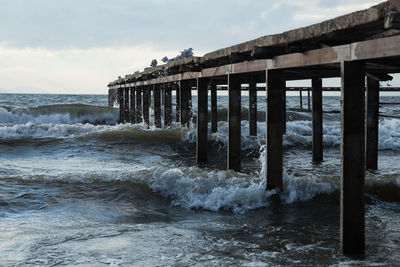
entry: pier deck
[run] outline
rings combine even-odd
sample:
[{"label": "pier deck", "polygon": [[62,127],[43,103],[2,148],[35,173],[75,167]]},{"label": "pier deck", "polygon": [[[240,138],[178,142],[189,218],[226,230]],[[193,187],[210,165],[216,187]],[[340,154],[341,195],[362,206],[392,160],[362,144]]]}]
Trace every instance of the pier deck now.
[{"label": "pier deck", "polygon": [[[150,99],[154,100],[154,110],[157,128],[162,126],[160,97],[162,93],[164,109],[165,126],[170,125],[171,115],[170,100],[171,90],[176,91],[177,99],[176,107],[177,119],[184,127],[188,125],[191,115],[191,91],[197,90],[198,99],[197,128],[197,163],[201,166],[207,166],[208,128],[208,92],[211,91],[211,131],[216,132],[216,90],[227,89],[229,98],[227,168],[240,171],[241,129],[240,107],[242,90],[249,90],[250,111],[249,123],[254,126],[255,116],[257,110],[256,99],[257,90],[265,90],[267,95],[266,126],[266,168],[267,190],[281,191],[283,186],[282,139],[286,126],[285,106],[286,90],[297,90],[303,92],[302,88],[286,89],[286,81],[305,79],[312,79],[312,86],[305,91],[312,92],[313,140],[313,162],[323,161],[322,137],[322,78],[340,77],[342,82],[340,90],[342,103],[341,160],[341,203],[340,230],[341,248],[344,254],[355,255],[364,254],[365,249],[364,202],[364,185],[365,169],[377,169],[377,151],[379,104],[379,82],[391,80],[391,74],[400,72],[400,0],[389,0],[365,10],[356,12],[309,26],[274,35],[269,35],[208,53],[201,57],[190,57],[174,61],[137,74],[127,75],[109,83],[109,100],[112,104],[116,98],[120,106],[120,121],[137,122],[142,121],[142,113],[145,122],[149,123],[149,109]],[[266,87],[257,89],[257,83],[265,83]],[[251,135],[255,135],[254,127],[250,127]]]}]

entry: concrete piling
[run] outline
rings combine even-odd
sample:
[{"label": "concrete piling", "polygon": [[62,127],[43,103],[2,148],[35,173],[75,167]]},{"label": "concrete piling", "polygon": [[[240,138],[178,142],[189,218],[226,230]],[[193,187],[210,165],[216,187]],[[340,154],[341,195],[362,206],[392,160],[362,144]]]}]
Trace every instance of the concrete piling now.
[{"label": "concrete piling", "polygon": [[341,175],[340,219],[340,233],[341,249],[344,254],[353,255],[362,255],[365,251],[365,243],[364,202],[365,157],[365,76],[364,63],[351,61],[344,61],[341,65],[342,90],[341,94],[342,106],[341,147],[341,160],[342,164]]},{"label": "concrete piling", "polygon": [[285,80],[284,80],[281,72],[277,70],[266,70],[266,77],[267,108],[266,123],[266,168],[267,190],[271,190],[276,189],[281,192],[283,185],[283,145],[282,136],[283,132],[282,127],[283,110],[282,103],[282,94],[285,89]]},{"label": "concrete piling", "polygon": [[178,83],[174,83],[173,85],[176,91],[176,122],[180,122],[180,85]]},{"label": "concrete piling", "polygon": [[131,87],[130,90],[130,123],[136,123],[136,105],[135,101],[136,99],[136,95],[135,93],[136,91],[134,87]]},{"label": "concrete piling", "polygon": [[119,110],[119,123],[123,123],[124,117],[124,113],[125,109],[124,106],[124,91],[122,87],[121,87],[119,88],[118,88]]},{"label": "concrete piling", "polygon": [[168,127],[171,126],[172,122],[172,86],[170,83],[166,83],[163,91],[163,95],[164,115],[164,127]]},{"label": "concrete piling", "polygon": [[149,126],[150,124],[150,116],[149,111],[150,113],[151,94],[151,87],[149,86],[145,86],[143,89],[143,118],[145,123]]},{"label": "concrete piling", "polygon": [[179,82],[180,88],[180,121],[182,126],[185,127],[189,127],[189,125],[191,117],[191,109],[190,111],[191,103],[191,85],[189,80],[183,80]]},{"label": "concrete piling", "polygon": [[197,133],[196,152],[196,156],[198,166],[203,166],[207,165],[208,153],[208,80],[204,78],[197,78],[197,110],[198,108],[197,117]]},{"label": "concrete piling", "polygon": [[323,125],[322,102],[322,79],[313,78],[312,81],[312,161],[316,163],[323,161]]},{"label": "concrete piling", "polygon": [[141,123],[143,121],[142,112],[142,89],[140,87],[136,87],[136,123]]},{"label": "concrete piling", "polygon": [[125,87],[124,90],[124,122],[129,122],[130,120],[130,113],[129,106],[130,108],[129,102],[130,98],[129,97],[130,88],[129,87]]},{"label": "concrete piling", "polygon": [[241,170],[241,80],[239,75],[235,75],[229,74],[228,77],[228,149],[227,168],[232,170],[239,171]]},{"label": "concrete piling", "polygon": [[217,87],[215,83],[216,82],[211,81],[210,85],[211,101],[211,132],[213,133],[217,132],[218,128],[218,123],[217,104]]},{"label": "concrete piling", "polygon": [[257,136],[257,83],[254,81],[250,81],[249,84],[249,135],[252,136]]},{"label": "concrete piling", "polygon": [[378,138],[379,116],[379,81],[375,79],[368,77],[367,80],[367,120],[366,143],[366,169],[377,170],[378,168]]},{"label": "concrete piling", "polygon": [[158,84],[153,86],[153,99],[154,117],[154,123],[156,128],[161,128],[161,90],[162,84]]}]

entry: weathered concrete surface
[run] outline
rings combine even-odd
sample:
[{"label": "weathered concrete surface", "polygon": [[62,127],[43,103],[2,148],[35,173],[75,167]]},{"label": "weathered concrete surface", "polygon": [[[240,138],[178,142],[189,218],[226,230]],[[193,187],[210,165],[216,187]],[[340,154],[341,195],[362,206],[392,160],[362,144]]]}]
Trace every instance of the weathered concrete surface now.
[{"label": "weathered concrete surface", "polygon": [[373,38],[373,36],[381,33],[385,31],[384,23],[385,17],[390,11],[400,11],[400,0],[390,0],[365,10],[355,12],[329,20],[309,26],[285,32],[280,34],[268,35],[246,42],[220,49],[204,55],[201,59],[201,64],[206,64],[219,58],[227,58],[233,53],[250,53],[254,47],[281,47],[287,49],[275,50],[277,54],[281,54],[290,53],[292,49],[307,50],[314,49],[319,46],[329,45],[336,45]]}]

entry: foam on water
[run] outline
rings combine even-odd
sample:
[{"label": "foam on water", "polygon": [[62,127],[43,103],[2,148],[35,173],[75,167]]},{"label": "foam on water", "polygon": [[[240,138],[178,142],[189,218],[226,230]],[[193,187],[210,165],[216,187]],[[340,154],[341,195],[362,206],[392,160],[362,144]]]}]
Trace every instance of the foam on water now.
[{"label": "foam on water", "polygon": [[118,119],[118,111],[110,108],[78,104],[70,104],[66,105],[61,105],[43,106],[27,108],[12,108],[4,106],[0,108],[0,124],[24,124],[28,123],[45,124],[51,123],[56,124],[90,123],[95,124],[115,124]]}]

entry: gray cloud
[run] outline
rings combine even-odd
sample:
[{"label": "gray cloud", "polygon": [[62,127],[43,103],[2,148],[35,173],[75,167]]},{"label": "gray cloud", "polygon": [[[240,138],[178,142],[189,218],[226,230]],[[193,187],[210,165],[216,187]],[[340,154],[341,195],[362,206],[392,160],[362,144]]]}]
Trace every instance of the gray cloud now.
[{"label": "gray cloud", "polygon": [[[164,0],[119,0],[115,1],[97,0],[35,0],[0,0],[0,15],[2,22],[0,26],[0,42],[6,42],[18,47],[42,47],[55,49],[72,47],[85,48],[107,46],[136,45],[144,43],[153,43],[166,49],[179,49],[190,46],[202,50],[214,49],[272,33],[276,33],[296,27],[304,26],[293,20],[294,14],[299,10],[298,6],[287,4],[275,5],[281,1],[270,0],[248,1],[243,0],[225,1],[194,0],[190,1]],[[338,1],[322,1],[315,1],[316,6],[328,8],[338,5]],[[361,3],[362,0],[351,1]]]}]

